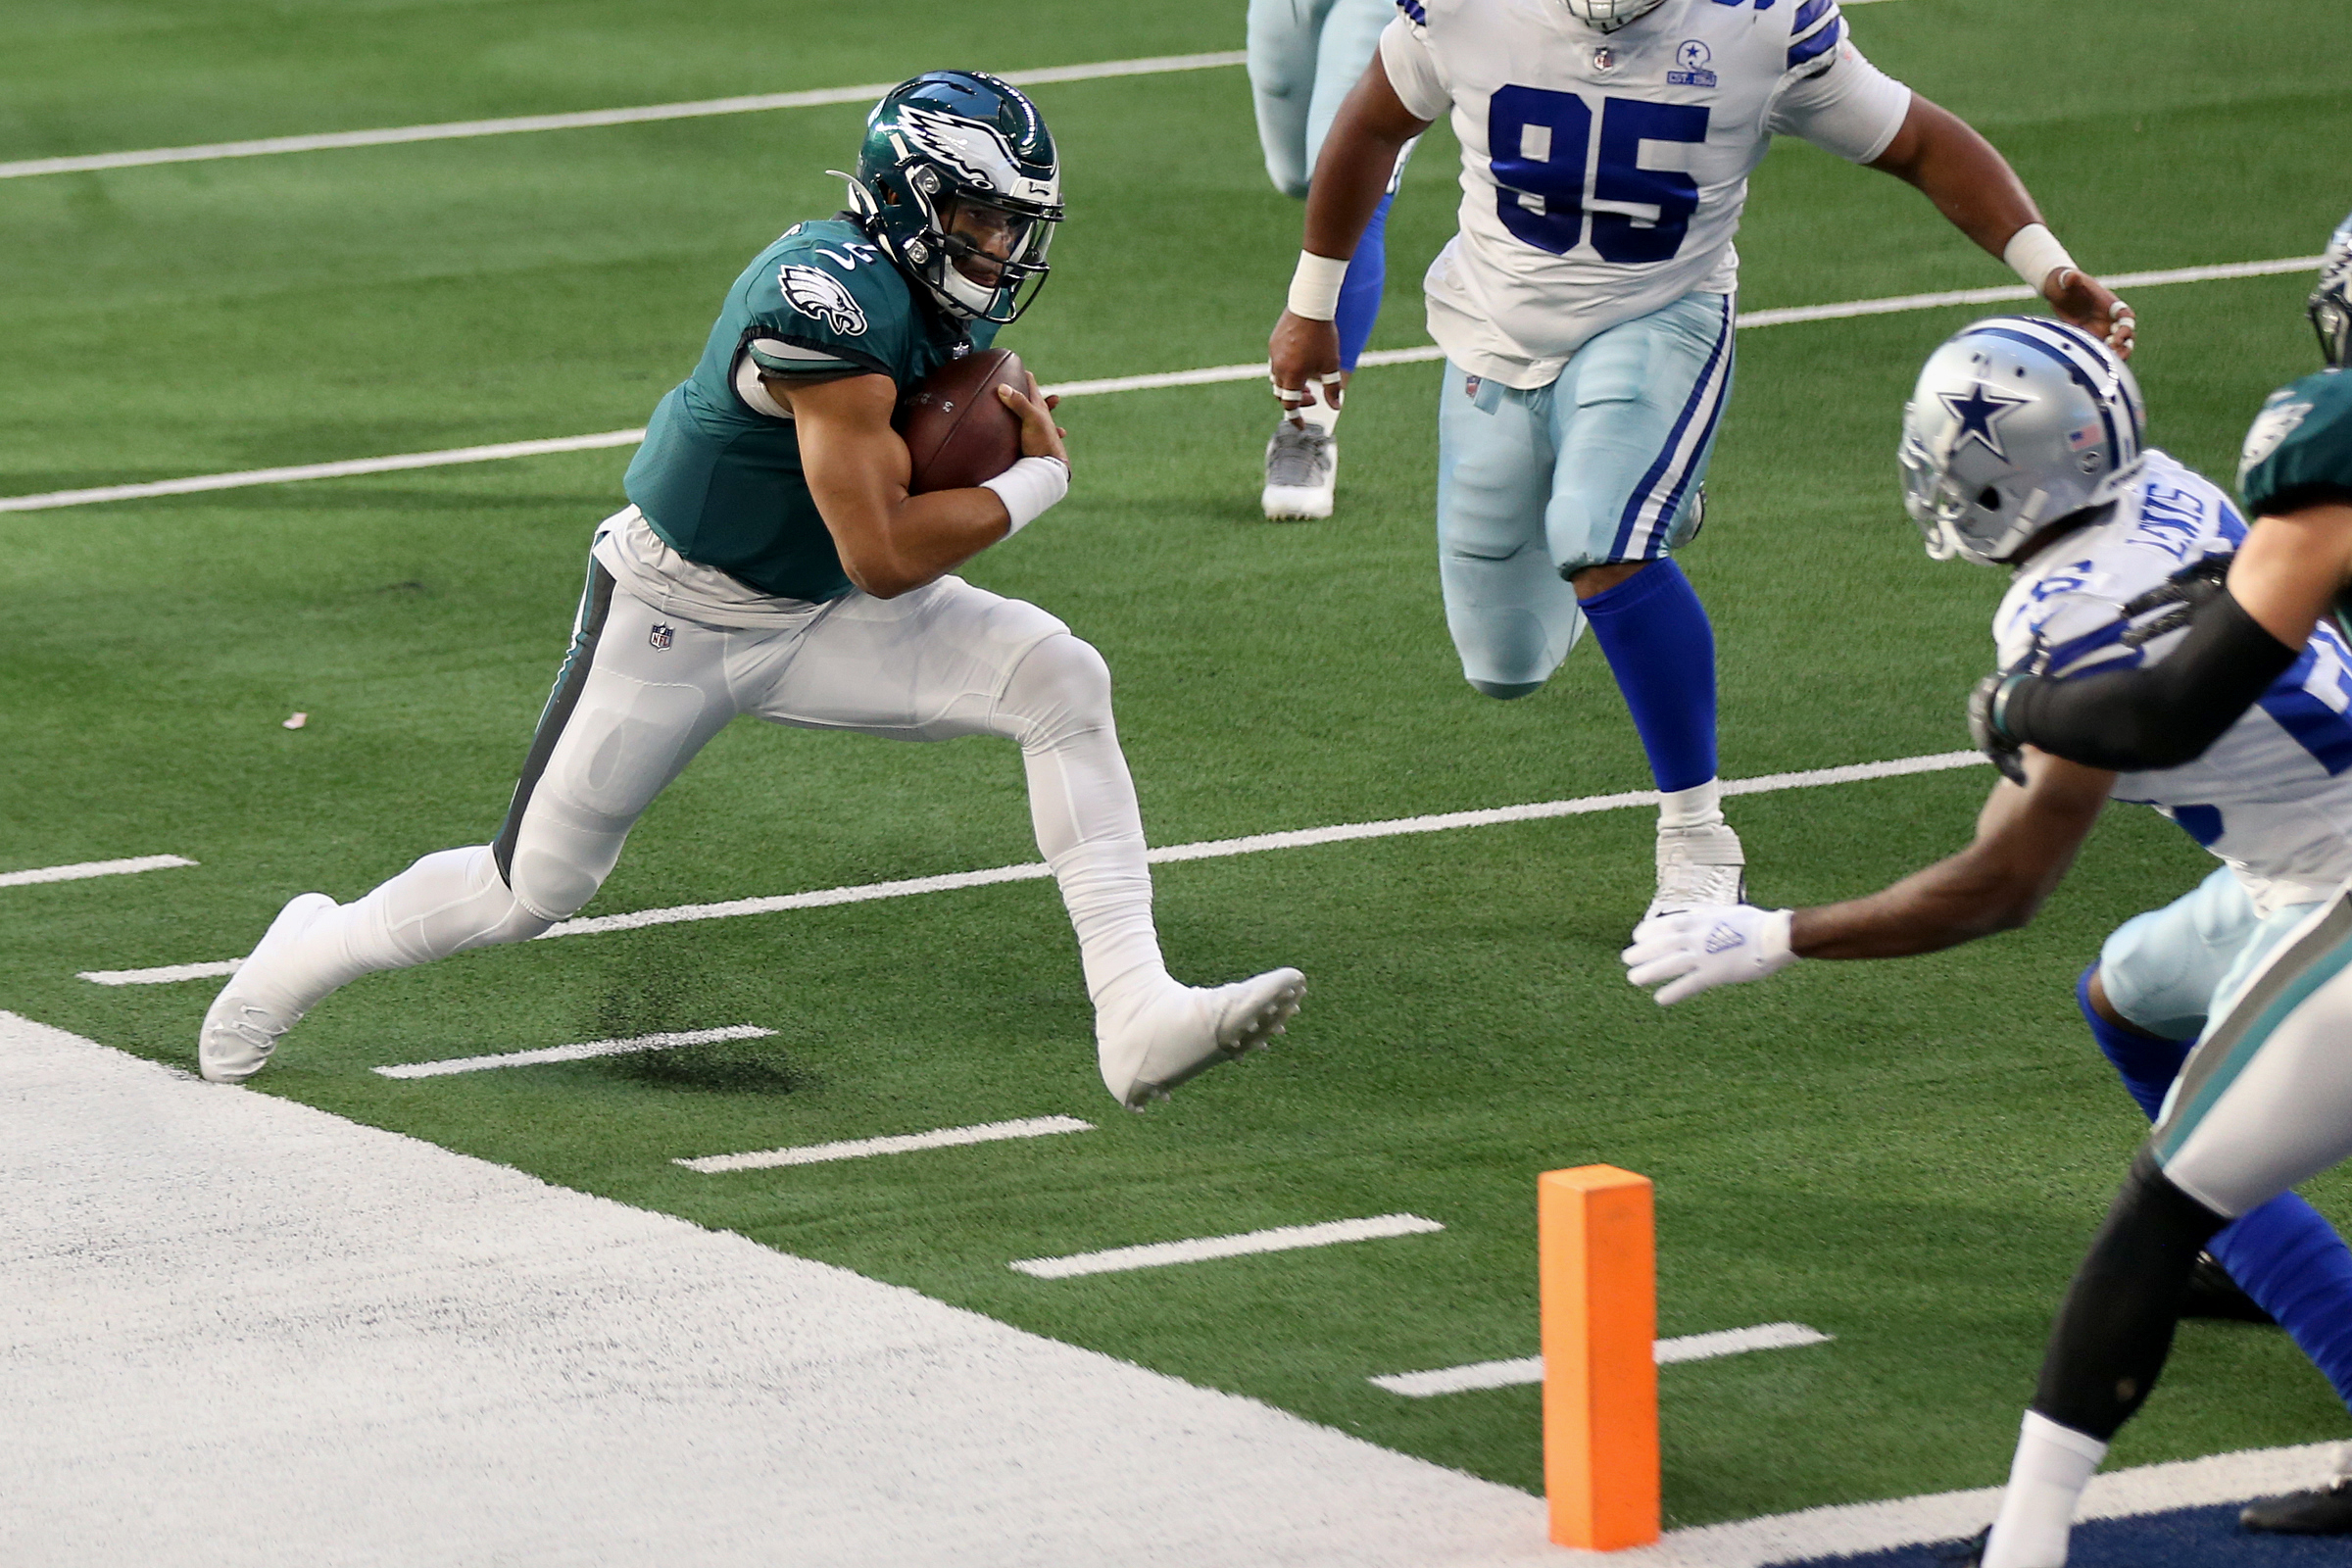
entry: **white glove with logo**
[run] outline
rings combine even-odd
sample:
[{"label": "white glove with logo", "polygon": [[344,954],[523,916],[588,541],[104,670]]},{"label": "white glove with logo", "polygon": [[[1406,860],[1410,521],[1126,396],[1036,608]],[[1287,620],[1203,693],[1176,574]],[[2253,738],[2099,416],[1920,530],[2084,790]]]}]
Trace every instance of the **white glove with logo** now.
[{"label": "white glove with logo", "polygon": [[1668,980],[1654,995],[1659,1005],[1670,1005],[1713,987],[1762,979],[1797,960],[1790,948],[1791,909],[1765,909],[1743,905],[1703,905],[1645,920],[1633,933],[1632,945],[1621,954],[1631,984],[1647,987]]}]

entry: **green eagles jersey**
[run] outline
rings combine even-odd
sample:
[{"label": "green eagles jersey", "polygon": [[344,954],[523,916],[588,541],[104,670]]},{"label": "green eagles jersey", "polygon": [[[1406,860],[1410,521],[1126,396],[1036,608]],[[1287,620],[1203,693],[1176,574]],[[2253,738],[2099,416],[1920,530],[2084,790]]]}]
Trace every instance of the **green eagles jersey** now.
[{"label": "green eagles jersey", "polygon": [[624,479],[625,492],[657,533],[687,560],[716,567],[767,594],[812,602],[837,598],[852,587],[806,483],[794,424],[749,406],[736,388],[739,361],[747,358],[770,378],[880,373],[905,391],[942,365],[990,344],[995,323],[953,321],[918,300],[900,272],[852,220],[835,219],[797,224],[760,254],[732,285],[694,372],[660,402]]},{"label": "green eagles jersey", "polygon": [[2272,394],[2247,433],[2237,482],[2249,516],[2283,514],[2320,501],[2352,501],[2352,373],[2330,368],[2311,375]]}]

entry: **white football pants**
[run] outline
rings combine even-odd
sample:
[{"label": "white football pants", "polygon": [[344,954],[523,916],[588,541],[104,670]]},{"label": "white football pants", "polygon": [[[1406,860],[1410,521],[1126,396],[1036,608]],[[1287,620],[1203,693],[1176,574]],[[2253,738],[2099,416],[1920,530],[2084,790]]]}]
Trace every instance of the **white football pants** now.
[{"label": "white football pants", "polygon": [[1112,722],[1109,672],[1100,654],[1046,612],[947,577],[889,601],[854,592],[782,628],[721,628],[654,610],[594,564],[573,637],[496,844],[434,853],[312,929],[318,998],[363,973],[421,963],[474,947],[530,939],[586,905],[615,863],[630,828],[662,788],[736,715],[749,712],[781,724],[926,741],[986,733],[1017,740],[1023,750],[1036,841],[1054,872],[1078,937],[1089,994],[1100,1004],[1114,981],[1164,976],[1151,911],[1151,883],[1137,800]]},{"label": "white football pants", "polygon": [[2152,1135],[2157,1158],[2173,1184],[2219,1214],[2233,1218],[2352,1155],[2352,889],[2310,908],[2304,920],[2274,947],[2266,962],[2217,1000],[2213,1019],[2177,1078]]}]

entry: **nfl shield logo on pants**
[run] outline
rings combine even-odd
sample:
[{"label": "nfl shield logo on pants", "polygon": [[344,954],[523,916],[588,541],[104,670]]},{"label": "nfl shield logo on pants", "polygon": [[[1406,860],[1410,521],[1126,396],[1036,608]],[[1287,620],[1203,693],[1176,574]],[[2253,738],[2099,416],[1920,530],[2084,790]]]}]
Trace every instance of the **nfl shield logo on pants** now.
[{"label": "nfl shield logo on pants", "polygon": [[671,647],[673,639],[673,628],[665,623],[654,623],[651,628],[649,638],[650,646],[658,650],[665,650]]}]

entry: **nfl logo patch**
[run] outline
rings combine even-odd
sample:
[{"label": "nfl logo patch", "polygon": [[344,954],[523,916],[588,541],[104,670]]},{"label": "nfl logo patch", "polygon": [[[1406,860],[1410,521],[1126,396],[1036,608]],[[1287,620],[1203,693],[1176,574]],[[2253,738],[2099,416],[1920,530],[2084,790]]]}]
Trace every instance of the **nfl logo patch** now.
[{"label": "nfl logo patch", "polygon": [[1474,374],[1465,376],[1464,387],[1465,398],[1475,401],[1479,393],[1482,383],[1482,378]]},{"label": "nfl logo patch", "polygon": [[673,638],[673,628],[665,623],[654,623],[650,629],[649,642],[651,647],[658,650],[666,650],[672,646]]}]

